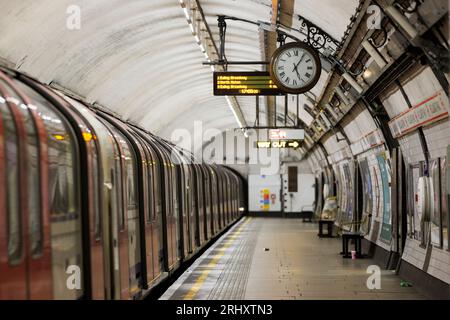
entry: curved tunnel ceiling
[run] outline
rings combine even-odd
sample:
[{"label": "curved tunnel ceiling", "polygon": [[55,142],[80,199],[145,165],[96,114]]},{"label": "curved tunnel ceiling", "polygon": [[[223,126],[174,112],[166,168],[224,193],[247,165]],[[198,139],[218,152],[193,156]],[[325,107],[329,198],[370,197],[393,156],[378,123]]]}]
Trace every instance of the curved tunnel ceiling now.
[{"label": "curved tunnel ceiling", "polygon": [[[46,83],[55,83],[85,98],[89,102],[95,102],[163,137],[170,138],[172,131],[177,128],[185,128],[192,132],[194,120],[203,121],[203,129],[216,128],[222,131],[237,127],[236,120],[224,97],[214,97],[212,93],[212,69],[201,64],[206,58],[200,50],[188,25],[179,0],[82,0],[78,1],[68,0],[24,0],[20,1],[0,0],[0,31],[0,58],[12,63],[16,68]],[[314,23],[339,41],[342,37],[358,4],[359,0],[296,0],[291,6],[292,11],[281,13],[292,17],[292,28],[298,28],[300,24],[299,15]],[[201,0],[200,2],[214,39],[218,45],[217,15],[227,15],[254,21],[270,22],[272,14],[272,0]],[[263,47],[258,26],[240,21],[229,21],[227,30],[226,55],[229,60],[264,60]],[[81,29],[71,31],[66,27],[67,7],[76,4],[81,10]],[[255,97],[238,97],[238,101],[247,124],[253,123],[255,116]],[[312,91],[318,97],[326,83],[327,73],[323,72],[320,81]],[[233,66],[228,70],[259,70],[262,66]]]}]

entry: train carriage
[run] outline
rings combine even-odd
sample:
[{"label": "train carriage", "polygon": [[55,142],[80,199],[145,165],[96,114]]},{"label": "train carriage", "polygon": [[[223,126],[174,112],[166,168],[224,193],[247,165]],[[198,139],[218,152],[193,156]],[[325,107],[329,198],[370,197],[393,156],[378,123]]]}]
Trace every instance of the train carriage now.
[{"label": "train carriage", "polygon": [[0,280],[0,299],[141,299],[216,236],[240,216],[238,206],[234,205],[234,192],[244,193],[241,178],[221,167],[196,163],[191,155],[144,130],[121,120],[108,112],[88,105],[18,73],[3,69],[0,73]]}]

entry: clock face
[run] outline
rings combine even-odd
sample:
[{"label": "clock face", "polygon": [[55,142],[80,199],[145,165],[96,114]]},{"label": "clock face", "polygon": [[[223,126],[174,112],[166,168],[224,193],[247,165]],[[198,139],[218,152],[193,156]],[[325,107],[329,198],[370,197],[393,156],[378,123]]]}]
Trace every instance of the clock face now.
[{"label": "clock face", "polygon": [[289,93],[299,94],[310,90],[317,82],[320,76],[321,68],[320,60],[315,50],[304,43],[300,43],[296,42],[287,44],[277,49],[274,54],[271,61],[270,70],[272,78],[279,88]]}]

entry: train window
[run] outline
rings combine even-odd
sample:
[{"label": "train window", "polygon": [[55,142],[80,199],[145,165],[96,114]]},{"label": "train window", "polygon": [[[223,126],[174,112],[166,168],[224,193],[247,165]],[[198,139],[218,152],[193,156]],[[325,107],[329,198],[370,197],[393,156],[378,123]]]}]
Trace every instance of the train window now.
[{"label": "train window", "polygon": [[7,186],[5,189],[7,193],[6,195],[7,207],[7,229],[8,241],[7,245],[8,249],[8,258],[10,266],[19,264],[22,258],[22,234],[20,213],[19,200],[20,189],[19,186],[19,156],[17,131],[12,114],[7,105],[4,98],[0,96],[2,99],[0,102],[0,109],[3,121],[4,139],[4,150],[6,181]]},{"label": "train window", "polygon": [[102,219],[100,211],[100,189],[99,182],[101,178],[100,176],[97,150],[98,149],[94,148],[94,152],[92,154],[92,167],[93,175],[92,173],[93,178],[94,200],[94,236],[96,241],[100,241],[102,233]]},{"label": "train window", "polygon": [[137,172],[136,168],[136,164],[134,160],[128,147],[124,147],[125,159],[126,172],[127,190],[127,206],[128,210],[137,210],[138,205],[137,202],[137,178],[136,174]]},{"label": "train window", "polygon": [[20,110],[23,116],[26,132],[27,164],[27,183],[28,209],[30,241],[30,250],[33,258],[37,258],[42,255],[43,239],[42,229],[41,196],[40,180],[39,153],[38,144],[39,146],[38,136],[33,118],[30,112],[30,108],[16,108]]},{"label": "train window", "polygon": [[[35,123],[31,113],[31,109],[26,107],[23,101],[15,98],[13,104],[19,106],[16,108],[22,115],[26,137],[24,141],[26,145],[26,158],[28,170],[26,170],[27,176],[27,204],[30,241],[30,250],[33,258],[39,258],[42,254],[43,239],[42,228],[41,199],[40,177],[39,156],[40,158],[38,146],[39,145],[38,136]],[[10,96],[17,96],[17,93],[15,92],[7,86],[7,90]]]},{"label": "train window", "polygon": [[147,183],[148,191],[147,189],[148,195],[148,204],[147,217],[146,221],[147,223],[151,223],[153,219],[155,210],[154,182],[153,179],[154,179],[153,170],[153,161],[150,152],[146,143],[141,139],[139,139],[140,142],[143,148],[145,155],[145,163],[147,167]]},{"label": "train window", "polygon": [[114,188],[116,201],[116,209],[118,217],[118,227],[120,231],[125,231],[125,213],[123,209],[123,189],[122,170],[120,154],[119,147],[115,141],[119,138],[115,131],[116,129],[110,125],[107,126],[111,131],[112,138],[114,147],[114,151],[115,167],[113,172],[111,176],[115,184],[116,188]]},{"label": "train window", "polygon": [[159,159],[155,153],[152,154],[153,160],[152,166],[153,170],[153,180],[152,178],[153,185],[155,204],[154,216],[153,219],[156,220],[158,215],[161,215],[162,206],[161,201],[162,196],[161,193],[162,192],[161,187],[162,183],[161,178],[160,164]]}]

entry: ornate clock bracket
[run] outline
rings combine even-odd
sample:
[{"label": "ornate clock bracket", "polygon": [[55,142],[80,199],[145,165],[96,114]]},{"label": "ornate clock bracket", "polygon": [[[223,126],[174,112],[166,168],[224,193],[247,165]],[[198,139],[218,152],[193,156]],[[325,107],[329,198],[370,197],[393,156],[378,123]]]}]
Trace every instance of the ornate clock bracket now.
[{"label": "ornate clock bracket", "polygon": [[[280,46],[284,44],[287,38],[300,42],[306,42],[318,51],[322,59],[327,60],[332,65],[334,65],[334,60],[329,57],[335,57],[340,44],[334,38],[317,26],[308,20],[298,15],[299,20],[301,21],[301,25],[299,29],[292,29],[278,23],[275,29],[277,33],[277,41],[280,45]],[[255,25],[264,29],[271,28],[270,24],[260,21],[256,22],[245,19],[229,16],[219,15],[217,20],[218,22],[220,46],[219,47],[219,59],[216,61],[208,61],[203,62],[203,65],[222,65],[226,69],[228,65],[268,65],[270,61],[228,61],[226,54],[226,36],[227,24],[226,20],[239,21]],[[306,38],[302,40],[291,34],[282,30],[283,28],[298,32]]]}]

